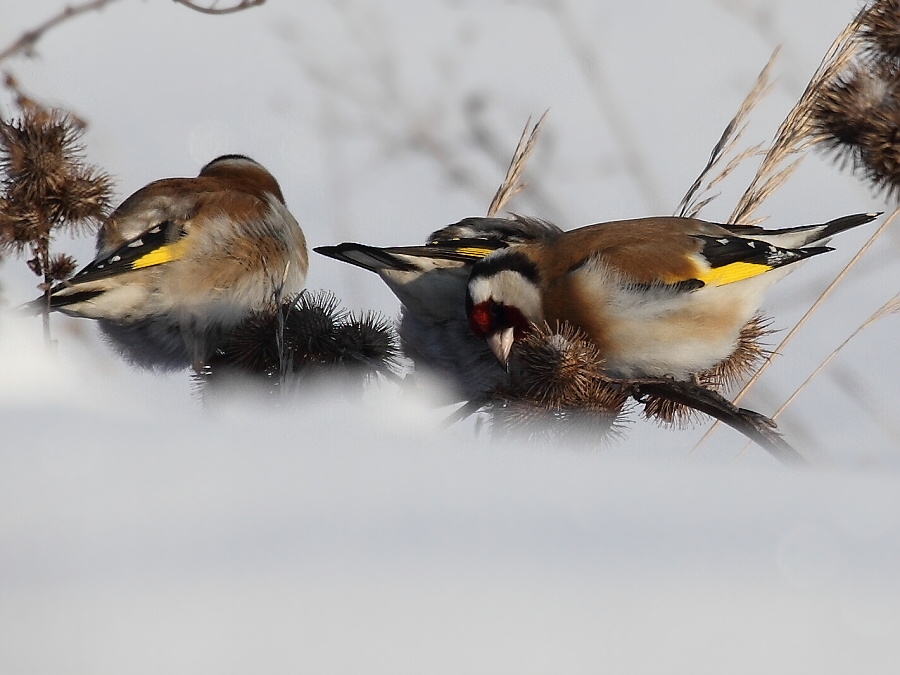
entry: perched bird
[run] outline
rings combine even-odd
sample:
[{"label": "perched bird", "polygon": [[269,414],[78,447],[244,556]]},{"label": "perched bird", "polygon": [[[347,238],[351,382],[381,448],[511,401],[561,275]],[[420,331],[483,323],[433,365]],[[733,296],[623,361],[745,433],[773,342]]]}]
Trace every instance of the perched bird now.
[{"label": "perched bird", "polygon": [[412,359],[417,369],[435,375],[446,385],[446,390],[454,400],[477,398],[497,385],[506,375],[505,370],[492,354],[484,340],[476,338],[469,327],[465,308],[466,286],[473,263],[494,251],[515,244],[532,242],[561,234],[562,230],[551,224],[532,218],[486,218],[472,217],[433,232],[424,246],[378,248],[356,243],[350,243],[314,248],[317,253],[376,272],[402,303],[401,316],[398,329],[404,353]]},{"label": "perched bird", "polygon": [[598,347],[607,375],[619,378],[663,377],[687,380],[722,363],[736,350],[741,331],[756,315],[766,288],[786,274],[791,264],[833,249],[823,245],[831,236],[873,220],[880,214],[861,214],[842,217],[823,224],[772,230],[751,226],[711,223],[682,217],[656,217],[596,224],[496,250],[473,264],[467,286],[466,309],[472,332],[487,343],[499,362],[506,364],[513,344],[524,338],[535,324],[565,322],[579,329]]},{"label": "perched bird", "polygon": [[[204,166],[196,178],[171,178],[154,181],[128,197],[110,216],[99,231],[95,259],[66,282],[51,290],[51,309],[73,316],[97,319],[103,332],[128,360],[139,366],[163,369],[181,368],[190,365],[199,371],[212,354],[222,336],[253,313],[302,291],[308,267],[307,245],[299,225],[288,210],[277,181],[262,165],[242,155],[222,155]],[[39,311],[43,299],[28,304]]]}]

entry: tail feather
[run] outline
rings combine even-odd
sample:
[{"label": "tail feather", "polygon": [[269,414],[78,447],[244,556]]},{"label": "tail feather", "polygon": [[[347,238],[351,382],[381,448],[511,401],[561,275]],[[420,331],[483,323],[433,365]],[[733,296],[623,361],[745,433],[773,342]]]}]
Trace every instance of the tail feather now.
[{"label": "tail feather", "polygon": [[817,242],[831,237],[839,233],[870,222],[883,214],[879,212],[875,213],[855,214],[842,217],[829,221],[822,226],[822,230],[818,234],[818,238],[809,243]]},{"label": "tail feather", "polygon": [[[58,292],[70,288],[65,286],[59,286],[51,290],[50,311],[89,300],[103,293],[103,290],[78,290],[72,289],[70,293],[61,294]],[[43,296],[21,305],[17,309],[25,314],[34,315],[42,314],[46,305],[45,298]]]},{"label": "tail feather", "polygon": [[321,246],[313,249],[316,253],[375,272],[385,269],[400,271],[414,271],[418,268],[394,254],[379,248],[356,243],[345,242],[334,246]]},{"label": "tail feather", "polygon": [[772,230],[755,226],[733,225],[725,225],[724,227],[738,236],[762,240],[784,248],[799,248],[814,244],[826,243],[828,239],[842,232],[862,225],[872,221],[883,214],[879,213],[866,213],[843,216],[824,223]]},{"label": "tail feather", "polygon": [[469,263],[479,260],[495,250],[507,246],[504,242],[477,238],[435,242],[424,246],[395,247],[379,248],[356,243],[347,242],[333,246],[314,247],[315,252],[377,273],[385,270],[405,272],[422,270],[415,260],[442,260]]}]

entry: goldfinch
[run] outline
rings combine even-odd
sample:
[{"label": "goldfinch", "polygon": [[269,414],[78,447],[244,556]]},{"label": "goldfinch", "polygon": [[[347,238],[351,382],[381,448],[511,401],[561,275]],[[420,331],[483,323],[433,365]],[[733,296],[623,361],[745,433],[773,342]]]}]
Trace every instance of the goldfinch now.
[{"label": "goldfinch", "polygon": [[486,342],[500,363],[507,363],[513,343],[524,338],[534,324],[565,322],[580,329],[597,346],[609,376],[621,378],[666,377],[684,381],[725,361],[737,347],[740,332],[757,313],[766,288],[786,274],[792,264],[833,249],[823,245],[831,236],[873,220],[880,214],[860,214],[843,217],[823,224],[771,230],[751,226],[719,224],[681,217],[657,217],[595,224],[494,251],[473,265],[467,286],[466,311],[472,332]]},{"label": "goldfinch", "polygon": [[[190,366],[199,371],[215,349],[218,340],[252,313],[275,303],[278,296],[290,297],[303,290],[308,264],[306,242],[299,225],[288,210],[277,181],[262,165],[242,155],[223,155],[204,166],[196,178],[171,178],[154,181],[128,197],[99,229],[96,259],[51,293],[51,308],[72,316],[96,319],[111,342],[135,365],[170,370]],[[41,298],[30,304],[40,309]]]},{"label": "goldfinch", "polygon": [[424,370],[440,378],[455,400],[476,398],[495,387],[506,375],[505,370],[494,357],[484,341],[475,337],[469,327],[465,309],[466,286],[473,263],[492,252],[510,245],[524,243],[558,235],[562,232],[558,227],[534,218],[474,218],[465,219],[432,233],[424,246],[378,248],[356,243],[345,243],[315,248],[317,253],[376,272],[401,302],[401,317],[398,328],[404,352],[420,371]]}]

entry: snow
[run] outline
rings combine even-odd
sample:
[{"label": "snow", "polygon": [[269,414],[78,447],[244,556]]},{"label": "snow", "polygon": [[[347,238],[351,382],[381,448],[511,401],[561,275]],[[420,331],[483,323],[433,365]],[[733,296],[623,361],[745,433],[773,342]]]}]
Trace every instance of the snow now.
[{"label": "snow", "polygon": [[[471,423],[443,429],[441,411],[382,382],[360,398],[320,389],[278,405],[244,396],[203,407],[186,374],[161,376],[138,372],[117,361],[89,323],[54,316],[57,357],[45,354],[38,324],[2,314],[0,332],[0,673],[591,673],[894,673],[900,658],[900,492],[894,316],[883,319],[860,336],[792,407],[782,424],[791,441],[819,461],[814,469],[787,469],[725,428],[691,454],[705,427],[677,432],[634,421],[624,441],[601,451],[494,443]],[[246,152],[273,170],[312,247],[349,240],[375,244],[417,243],[436,227],[484,211],[525,120],[551,108],[527,190],[511,206],[516,212],[558,218],[563,227],[653,212],[621,164],[620,148],[565,37],[563,19],[530,3],[483,2],[270,2],[231,17],[205,17],[171,3],[116,3],[58,27],[38,42],[38,59],[5,62],[33,96],[72,108],[91,123],[85,140],[90,160],[115,173],[122,198],[154,177],[191,174],[218,152]],[[640,3],[563,3],[629,123],[669,210],[678,202],[777,41],[785,43],[780,82],[753,122],[761,137],[771,133],[856,5],[803,0],[761,3],[647,0]],[[897,290],[896,235],[889,232],[766,375],[746,405],[770,413],[827,353]],[[764,210],[774,226],[821,221],[844,214],[885,208],[863,185],[825,160],[811,158]],[[839,250],[811,261],[772,290],[767,307],[781,328],[790,326],[867,237],[853,231],[834,241]],[[308,285],[333,290],[348,306],[397,313],[396,299],[372,274],[314,258]],[[62,3],[1,1],[0,45],[58,10]],[[3,298],[12,307],[33,297],[35,282],[19,260],[6,260],[0,270]],[[477,122],[499,146],[499,156],[481,151],[470,129]],[[712,206],[708,217],[725,217],[741,184]],[[91,255],[91,241],[79,240],[67,248],[85,262]],[[468,184],[450,169],[467,168]]]}]

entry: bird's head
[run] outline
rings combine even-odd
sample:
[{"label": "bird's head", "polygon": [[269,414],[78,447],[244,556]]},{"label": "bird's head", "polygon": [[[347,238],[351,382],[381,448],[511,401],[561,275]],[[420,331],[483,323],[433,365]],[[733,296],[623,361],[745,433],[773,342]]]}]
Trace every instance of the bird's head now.
[{"label": "bird's head", "polygon": [[498,360],[505,365],[514,342],[524,338],[532,324],[543,320],[543,311],[539,287],[539,275],[537,267],[527,255],[514,246],[496,251],[474,265],[467,285],[466,308],[469,324],[474,334],[485,340]]}]

